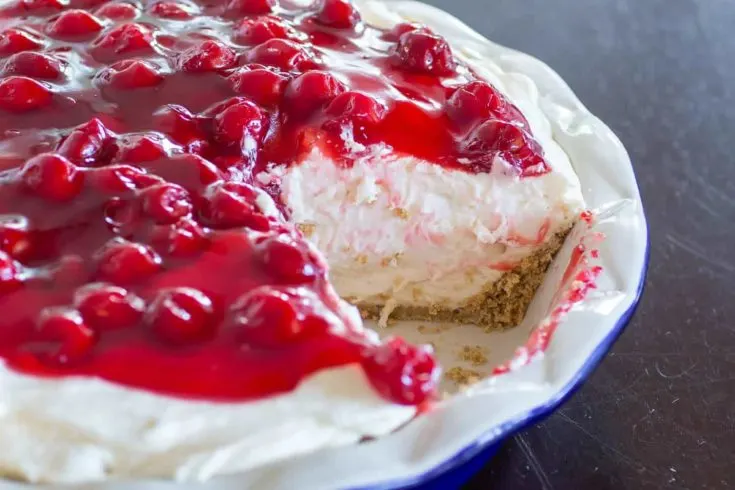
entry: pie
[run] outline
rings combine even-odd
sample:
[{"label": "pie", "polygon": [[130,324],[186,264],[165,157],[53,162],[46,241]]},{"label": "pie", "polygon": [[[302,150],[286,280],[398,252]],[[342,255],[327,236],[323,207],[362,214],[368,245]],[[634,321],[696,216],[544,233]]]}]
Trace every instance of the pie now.
[{"label": "pie", "polygon": [[114,1],[84,0],[12,0],[0,11],[0,312],[0,474],[31,481],[67,482],[136,477],[203,478],[393,431],[435,401],[440,370],[429,348],[365,329],[362,317],[471,323],[493,330],[519,324],[552,258],[584,208],[580,184],[564,151],[554,140],[533,81],[492,64],[471,62],[437,29],[409,22],[391,11],[389,2],[325,0],[310,4],[285,0]]}]

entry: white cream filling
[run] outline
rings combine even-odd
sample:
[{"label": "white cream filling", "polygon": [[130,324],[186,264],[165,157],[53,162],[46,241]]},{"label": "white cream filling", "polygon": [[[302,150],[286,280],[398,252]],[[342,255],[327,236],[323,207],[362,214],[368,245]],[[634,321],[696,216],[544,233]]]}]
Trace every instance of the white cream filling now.
[{"label": "white cream filling", "polygon": [[[216,474],[236,472],[324,447],[354,443],[363,436],[387,434],[415,416],[416,408],[392,404],[375,393],[356,365],[339,368],[312,375],[293,392],[251,402],[227,404],[191,401],[158,395],[90,378],[42,379],[13,372],[0,362],[0,474],[35,481],[76,482],[118,477],[175,477],[181,479],[203,479]],[[420,284],[428,296],[455,302],[473,291],[456,272],[479,260],[501,262],[528,254],[533,246],[502,250],[512,228],[524,236],[534,236],[547,217],[552,230],[566,225],[582,205],[579,184],[563,151],[552,141],[548,124],[537,107],[536,86],[526,76],[505,73],[488,60],[474,67],[505,93],[525,112],[555,171],[545,177],[515,183],[496,175],[471,176],[445,170],[419,161],[399,161],[385,156],[375,167],[341,171],[323,162],[319,153],[291,169],[286,179],[289,204],[296,204],[297,220],[318,225],[313,241],[327,254],[339,290],[344,294],[365,298],[388,291],[398,300],[413,299],[411,283]],[[356,1],[366,21],[386,28],[404,20],[379,1]],[[319,179],[329,178],[338,188],[320,197],[315,194],[313,174],[319,170]],[[335,213],[353,187],[356,208]],[[382,259],[403,252],[399,267],[382,267]],[[494,280],[500,272],[486,266],[478,282]],[[356,273],[355,252],[368,254],[368,261]],[[406,211],[407,219],[400,218],[393,209],[394,200]],[[378,185],[387,172],[392,172],[389,185]],[[440,237],[445,242],[441,248],[434,241]]]},{"label": "white cream filling", "polygon": [[[497,158],[492,172],[475,174],[449,169],[410,157],[397,157],[384,148],[372,148],[368,156],[361,156],[350,169],[339,166],[315,149],[298,165],[273,169],[270,175],[259,175],[264,182],[274,177],[281,179],[283,200],[290,210],[292,220],[302,225],[308,237],[326,257],[331,269],[331,280],[341,297],[369,304],[442,305],[446,307],[460,306],[502,276],[503,272],[544,245],[543,241],[570,227],[584,207],[580,184],[567,155],[554,140],[550,123],[540,108],[539,93],[533,81],[524,75],[505,72],[489,60],[478,60],[455,47],[455,53],[511,100],[524,113],[552,171],[540,177],[519,178],[502,171],[506,163]],[[372,1],[358,2],[364,18],[371,24],[388,28],[405,20],[389,10],[389,4]],[[363,147],[355,149],[357,154],[365,153]]]}]

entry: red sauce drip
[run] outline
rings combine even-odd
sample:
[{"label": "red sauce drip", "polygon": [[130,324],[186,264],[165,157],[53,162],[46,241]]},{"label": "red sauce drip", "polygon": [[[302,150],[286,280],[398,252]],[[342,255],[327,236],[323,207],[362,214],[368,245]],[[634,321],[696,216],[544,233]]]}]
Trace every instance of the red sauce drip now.
[{"label": "red sauce drip", "polygon": [[[359,362],[378,391],[398,403],[421,404],[434,393],[438,369],[429,352],[395,339],[376,344],[342,315],[326,277],[325,265],[282,216],[265,216],[256,204],[258,181],[252,177],[270,165],[293,165],[316,147],[346,166],[379,145],[464,172],[489,172],[499,155],[511,164],[504,170],[529,179],[549,169],[520,112],[492,87],[455,60],[445,40],[421,26],[401,25],[389,33],[367,26],[347,0],[327,0],[317,10],[292,9],[275,1],[115,2],[20,0],[0,12],[0,312],[0,355],[15,369],[40,376],[83,375],[180,396],[243,401],[292,389],[308,374],[333,366]],[[277,182],[265,190],[278,197]]]}]

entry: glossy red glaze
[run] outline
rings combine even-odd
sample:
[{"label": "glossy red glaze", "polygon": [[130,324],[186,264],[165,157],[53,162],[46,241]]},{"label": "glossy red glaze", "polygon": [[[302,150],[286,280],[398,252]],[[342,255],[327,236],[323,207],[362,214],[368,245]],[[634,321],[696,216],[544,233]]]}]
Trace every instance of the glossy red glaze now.
[{"label": "glossy red glaze", "polygon": [[[480,84],[470,69],[455,60],[443,39],[415,25],[385,33],[362,23],[359,14],[344,0],[326,0],[307,10],[285,10],[286,2],[263,0],[119,3],[22,0],[0,10],[1,19],[12,19],[0,34],[0,162],[0,354],[13,368],[38,375],[84,375],[181,396],[242,401],[290,390],[314,371],[350,363],[361,364],[378,391],[395,402],[419,405],[434,393],[437,369],[430,353],[396,340],[377,345],[346,317],[326,279],[325,264],[274,206],[267,214],[259,204],[269,199],[253,177],[268,164],[291,165],[316,147],[344,165],[352,165],[356,157],[345,137],[366,145],[387,145],[398,155],[410,155],[462,172],[488,172],[497,153],[507,158],[519,179],[549,171],[521,113],[491,86]],[[193,18],[206,16],[211,28],[191,32]],[[278,199],[277,182],[266,190]]]}]

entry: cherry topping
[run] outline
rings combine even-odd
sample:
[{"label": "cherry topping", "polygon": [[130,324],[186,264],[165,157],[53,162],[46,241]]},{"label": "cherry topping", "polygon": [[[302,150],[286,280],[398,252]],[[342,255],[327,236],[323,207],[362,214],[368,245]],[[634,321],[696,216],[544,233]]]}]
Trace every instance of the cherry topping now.
[{"label": "cherry topping", "polygon": [[35,36],[25,31],[18,29],[9,29],[0,33],[0,55],[8,55],[18,53],[24,51],[37,50],[43,47],[43,42]]},{"label": "cherry topping", "polygon": [[285,76],[270,70],[263,68],[252,68],[245,66],[234,72],[228,79],[234,91],[248,97],[257,103],[263,105],[274,105],[279,103],[283,96],[288,80]]},{"label": "cherry topping", "polygon": [[400,23],[398,24],[383,35],[384,39],[394,42],[398,41],[403,34],[417,30],[426,28],[421,24],[405,22],[406,23]]},{"label": "cherry topping", "polygon": [[183,144],[187,144],[195,140],[203,138],[203,133],[200,127],[199,122],[191,112],[183,106],[175,105],[168,105],[161,108],[153,114],[154,127],[158,130],[170,136],[176,141]]},{"label": "cherry topping", "polygon": [[207,201],[203,216],[212,227],[219,228],[247,227],[263,231],[268,230],[268,220],[261,213],[256,203],[259,193],[251,186],[243,183],[228,182],[211,184],[205,191],[204,196]]},{"label": "cherry topping", "polygon": [[40,108],[49,105],[52,101],[52,92],[45,86],[39,82],[29,78],[18,76],[11,76],[0,81],[0,109],[12,112],[24,112]]},{"label": "cherry topping", "polygon": [[9,254],[4,251],[0,251],[0,294],[4,294],[12,291],[18,288],[21,284],[21,279],[18,265]]},{"label": "cherry topping", "polygon": [[220,143],[226,145],[242,145],[244,149],[248,145],[257,145],[261,143],[265,135],[268,125],[268,121],[263,113],[258,106],[247,100],[242,101],[230,106],[214,117],[214,138]]},{"label": "cherry topping", "polygon": [[318,22],[331,27],[340,28],[351,28],[355,26],[360,22],[361,18],[359,13],[350,0],[322,0],[320,8],[315,17]]},{"label": "cherry topping", "polygon": [[[294,298],[286,293],[270,287],[262,287],[245,294],[234,302],[230,310],[230,321],[233,327],[237,329],[240,338],[249,344],[269,348],[276,348],[295,343],[319,333],[324,333],[328,325],[324,322],[320,325],[315,322],[304,322],[294,307]],[[316,326],[322,327],[317,329],[309,328]]]},{"label": "cherry topping", "polygon": [[95,56],[103,61],[116,58],[119,54],[127,54],[140,51],[153,51],[153,36],[148,28],[136,23],[128,23],[116,27],[103,34],[93,42],[93,52]]},{"label": "cherry topping", "polygon": [[116,238],[107,243],[96,255],[99,276],[104,279],[116,284],[125,284],[142,281],[159,270],[161,266],[161,259],[155,251],[145,245]]},{"label": "cherry topping", "polygon": [[169,182],[178,184],[189,190],[196,190],[201,189],[213,182],[220,180],[221,176],[218,168],[212,163],[198,155],[192,154],[179,154],[163,159],[150,162],[145,162],[145,166],[153,171],[158,176]]},{"label": "cherry topping", "polygon": [[456,63],[449,45],[444,38],[431,32],[427,29],[410,30],[401,35],[393,55],[393,60],[395,65],[407,70],[441,76],[453,74]]},{"label": "cherry topping", "polygon": [[90,36],[102,30],[103,24],[92,15],[83,10],[72,9],[64,12],[49,26],[48,32],[51,36],[59,38],[76,38],[86,36]]},{"label": "cherry topping", "polygon": [[191,72],[197,72],[216,71],[232,67],[236,61],[236,55],[234,51],[218,41],[208,40],[197,46],[191,48],[182,54],[180,61],[181,68],[186,71]]},{"label": "cherry topping", "polygon": [[156,133],[149,133],[130,136],[121,139],[118,143],[119,147],[116,157],[116,161],[122,162],[137,163],[146,162],[164,158],[169,155],[163,145],[164,143],[164,137]]},{"label": "cherry topping", "polygon": [[20,0],[18,3],[20,7],[26,10],[34,12],[34,14],[41,14],[45,12],[50,12],[64,9],[67,4],[67,0]]},{"label": "cherry topping", "polygon": [[466,124],[470,124],[488,119],[492,115],[502,114],[505,110],[505,100],[494,88],[487,83],[482,81],[472,81],[458,88],[447,101],[447,113],[452,120],[461,125]]},{"label": "cherry topping", "polygon": [[157,67],[150,62],[141,60],[123,60],[112,65],[100,73],[99,72],[98,78],[102,83],[120,89],[135,89],[139,88],[152,87],[162,82],[164,78],[158,71]]},{"label": "cherry topping", "polygon": [[42,311],[38,323],[38,330],[41,337],[48,341],[53,341],[61,343],[50,355],[46,360],[56,364],[64,365],[81,361],[90,353],[95,341],[94,332],[85,324],[81,315],[78,311],[59,307],[54,308],[47,308]]},{"label": "cherry topping", "polygon": [[262,260],[264,265],[275,276],[289,284],[303,284],[313,282],[317,277],[317,270],[312,261],[307,249],[303,246],[299,246],[287,236],[281,236],[277,237],[270,237],[264,241],[259,246],[262,253]]},{"label": "cherry topping", "polygon": [[363,368],[375,389],[384,396],[398,404],[415,405],[420,404],[432,397],[435,393],[440,371],[429,347],[413,346],[407,343],[403,339],[395,337],[386,340],[380,345],[369,348],[365,351],[362,363]]},{"label": "cherry topping", "polygon": [[168,224],[173,223],[186,216],[192,211],[192,203],[188,192],[183,188],[175,184],[166,183],[149,187],[143,190],[140,195],[143,206],[143,210],[157,222],[160,224]]},{"label": "cherry topping", "polygon": [[78,195],[82,188],[84,176],[74,164],[59,154],[45,153],[34,157],[26,162],[21,172],[22,181],[27,188],[42,197],[57,201],[68,201]]},{"label": "cherry topping", "polygon": [[207,232],[199,225],[194,221],[190,219],[183,219],[173,224],[160,226],[154,228],[151,238],[151,242],[156,249],[161,253],[177,257],[185,257],[193,255],[203,250],[209,242]]},{"label": "cherry topping", "polygon": [[105,144],[109,138],[109,132],[98,118],[94,118],[88,122],[74,129],[63,142],[59,148],[58,152],[73,162],[79,165],[91,165],[96,163],[97,158],[101,156]]},{"label": "cherry topping", "polygon": [[317,109],[327,104],[338,95],[346,91],[347,86],[330,73],[316,70],[312,70],[301,75],[290,83],[286,91],[284,107],[291,114],[300,117],[305,117],[311,114]]},{"label": "cherry topping", "polygon": [[110,2],[103,5],[97,10],[96,14],[98,17],[107,18],[113,20],[130,20],[135,19],[138,15],[138,10],[134,5],[127,3]]},{"label": "cherry topping", "polygon": [[237,14],[239,15],[244,14],[248,15],[257,14],[266,14],[271,12],[276,4],[276,0],[230,0],[227,7],[227,12],[231,14]]},{"label": "cherry topping", "polygon": [[257,45],[262,43],[271,39],[287,39],[295,36],[294,32],[279,18],[271,15],[243,19],[235,28],[234,39],[235,41],[242,44]]},{"label": "cherry topping", "polygon": [[4,67],[4,73],[22,75],[29,77],[42,79],[53,80],[60,78],[62,76],[63,66],[61,62],[53,57],[46,54],[29,51],[25,51],[16,54],[9,58]]},{"label": "cherry topping", "polygon": [[193,18],[193,10],[190,6],[174,2],[165,1],[154,4],[150,11],[154,15],[163,18],[175,20],[185,20]]},{"label": "cherry topping", "polygon": [[96,330],[115,330],[133,326],[141,319],[145,308],[145,303],[141,298],[121,287],[102,283],[91,283],[77,290],[74,296],[74,304],[83,317],[85,323]]},{"label": "cherry topping", "polygon": [[327,107],[325,113],[332,117],[361,123],[377,123],[386,115],[386,107],[374,98],[364,93],[350,91],[338,95]]},{"label": "cherry topping", "polygon": [[30,223],[26,217],[19,215],[0,215],[0,249],[11,257],[23,261],[27,259],[32,253],[32,249],[33,245],[29,229]]},{"label": "cherry topping", "polygon": [[161,183],[163,179],[157,176],[148,174],[144,171],[138,168],[128,165],[112,165],[97,169],[94,169],[89,172],[88,177],[98,192],[105,194],[119,194],[123,192],[137,190]]},{"label": "cherry topping", "polygon": [[191,288],[180,287],[162,291],[151,305],[146,315],[146,320],[156,334],[165,340],[177,344],[186,344],[206,340],[212,337],[216,332],[216,319],[215,311],[212,301],[202,292]]},{"label": "cherry topping", "polygon": [[309,54],[299,45],[292,40],[273,38],[253,48],[247,55],[247,61],[251,63],[255,63],[278,68],[286,72],[307,67],[313,67],[314,64]]}]

